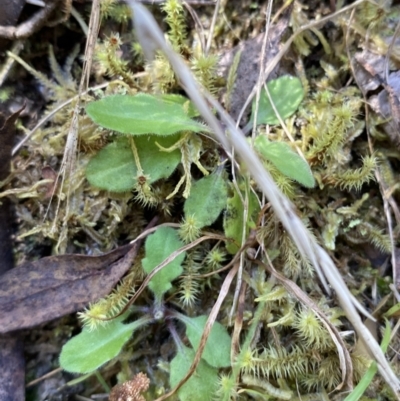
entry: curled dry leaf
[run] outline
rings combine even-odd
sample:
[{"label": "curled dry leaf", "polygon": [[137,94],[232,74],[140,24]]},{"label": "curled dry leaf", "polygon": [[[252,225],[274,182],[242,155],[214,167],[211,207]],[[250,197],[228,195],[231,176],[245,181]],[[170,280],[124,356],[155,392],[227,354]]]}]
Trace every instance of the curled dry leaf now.
[{"label": "curled dry leaf", "polygon": [[111,252],[96,257],[80,255],[63,255],[46,257],[34,262],[28,262],[3,274],[0,280],[0,334],[20,329],[29,328],[73,312],[80,310],[88,304],[108,294],[130,267],[140,245],[137,241],[135,244],[122,246]]}]

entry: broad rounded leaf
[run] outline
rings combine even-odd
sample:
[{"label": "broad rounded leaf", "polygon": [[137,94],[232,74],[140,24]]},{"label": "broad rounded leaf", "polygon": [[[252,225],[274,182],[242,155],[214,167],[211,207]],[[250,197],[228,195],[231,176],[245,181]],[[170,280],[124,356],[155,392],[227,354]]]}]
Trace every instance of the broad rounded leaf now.
[{"label": "broad rounded leaf", "polygon": [[221,175],[222,174],[212,174],[202,178],[192,186],[190,195],[185,202],[184,208],[185,216],[194,216],[199,224],[199,228],[211,225],[217,219],[221,212],[226,207],[227,199],[227,189],[225,181]]},{"label": "broad rounded leaf", "polygon": [[[290,76],[283,76],[277,79],[269,81],[267,85],[271,98],[277,111],[283,120],[291,116],[297,109],[304,97],[304,91],[301,82],[298,78]],[[263,89],[260,95],[257,118],[257,125],[262,124],[279,124],[279,121],[266,93]],[[251,122],[255,120],[256,101],[253,101],[252,110]]]},{"label": "broad rounded leaf", "polygon": [[[202,358],[210,365],[217,368],[229,367],[231,364],[230,359],[231,339],[225,327],[216,321],[212,328],[202,355]],[[191,344],[196,351],[197,349],[207,320],[207,316],[197,316],[199,317],[185,319],[184,321],[186,325],[186,334]]]},{"label": "broad rounded leaf", "polygon": [[[122,136],[101,150],[89,161],[86,171],[86,176],[88,180],[93,186],[113,192],[125,192],[133,189],[136,184],[137,169],[131,147],[129,143],[129,137]],[[155,142],[157,142],[162,146],[167,148],[173,145],[179,138],[179,134],[166,137],[157,137],[153,134],[135,138],[135,143],[139,156],[141,166],[150,184],[162,178],[168,178],[176,168],[182,158],[179,149],[169,152],[160,151]]]},{"label": "broad rounded leaf", "polygon": [[[208,365],[205,361],[201,360],[195,372],[189,379],[178,391],[178,396],[181,401],[199,401],[212,400],[217,389],[218,377],[218,370]],[[170,364],[170,383],[171,387],[176,386],[179,382],[187,373],[194,359],[195,353],[193,350],[185,347],[181,347],[176,356],[172,360]]]},{"label": "broad rounded leaf", "polygon": [[68,341],[63,347],[60,356],[60,365],[64,370],[75,373],[88,373],[95,370],[119,354],[123,346],[130,338],[134,330],[144,324],[144,321],[138,320],[129,324],[123,324],[118,320],[109,322],[108,324],[93,331],[86,329]]},{"label": "broad rounded leaf", "polygon": [[264,136],[258,136],[255,141],[255,147],[262,157],[271,162],[281,173],[307,187],[310,188],[314,187],[315,181],[308,163],[292,150],[288,144],[284,142],[271,142]]},{"label": "broad rounded leaf", "polygon": [[86,176],[88,180],[93,186],[113,192],[123,192],[131,190],[135,185],[136,181],[135,178],[137,170],[131,149],[127,138],[119,138],[119,139],[103,148],[90,161],[86,169]]},{"label": "broad rounded leaf", "polygon": [[[145,252],[146,256],[142,261],[142,265],[145,272],[149,273],[175,251],[182,247],[183,243],[179,239],[175,229],[168,227],[161,227],[156,230],[156,232],[148,237],[145,244]],[[178,277],[182,273],[183,269],[181,265],[185,257],[185,253],[182,253],[155,275],[149,283],[149,287],[155,295],[156,299],[160,300],[165,292],[171,288],[171,281]]]},{"label": "broad rounded leaf", "polygon": [[191,119],[185,111],[184,106],[174,101],[165,101],[159,97],[142,93],[134,96],[126,95],[112,95],[91,103],[85,109],[94,122],[108,129],[127,134],[140,135],[145,134],[170,135],[182,131],[204,132],[209,130],[204,125]]}]

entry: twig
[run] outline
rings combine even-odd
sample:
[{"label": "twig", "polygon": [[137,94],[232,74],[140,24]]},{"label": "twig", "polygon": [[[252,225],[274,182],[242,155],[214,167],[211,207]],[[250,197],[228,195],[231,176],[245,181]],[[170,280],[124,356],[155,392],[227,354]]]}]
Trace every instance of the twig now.
[{"label": "twig", "polygon": [[[3,85],[6,80],[11,69],[15,62],[15,59],[12,57],[7,52],[7,58],[0,72],[0,87]],[[22,41],[15,41],[15,42],[12,47],[11,52],[13,54],[14,54],[18,55],[21,50],[23,49],[23,45]]]},{"label": "twig", "polygon": [[26,384],[26,388],[33,386],[42,381],[50,377],[51,377],[60,372],[62,372],[63,368],[59,367],[45,374],[40,377],[33,380]]},{"label": "twig", "polygon": [[46,22],[51,14],[55,9],[60,0],[49,0],[42,9],[35,14],[27,21],[21,24],[16,27],[10,26],[0,26],[0,37],[11,40],[27,38],[40,29]]},{"label": "twig", "polygon": [[211,47],[212,41],[213,36],[217,19],[218,14],[219,12],[221,0],[217,0],[216,3],[212,19],[211,24],[209,31],[209,35],[207,41],[205,52],[205,55],[208,55],[209,52]]}]

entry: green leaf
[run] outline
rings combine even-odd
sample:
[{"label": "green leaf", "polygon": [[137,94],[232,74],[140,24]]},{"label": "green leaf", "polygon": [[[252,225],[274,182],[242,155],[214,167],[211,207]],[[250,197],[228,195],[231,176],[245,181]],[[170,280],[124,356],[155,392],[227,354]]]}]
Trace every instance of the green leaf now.
[{"label": "green leaf", "polygon": [[[179,239],[175,229],[168,227],[161,227],[156,230],[156,232],[148,237],[145,244],[145,252],[146,256],[142,261],[142,265],[145,272],[149,273],[169,256],[184,245]],[[149,287],[154,294],[157,300],[161,300],[163,294],[171,288],[171,282],[181,274],[183,270],[181,265],[185,257],[185,253],[182,253],[155,275],[149,283]]]},{"label": "green leaf", "polygon": [[[301,82],[298,78],[290,76],[283,76],[277,79],[267,82],[267,87],[273,102],[277,111],[283,120],[291,116],[297,109],[304,97],[304,91]],[[262,124],[279,124],[279,120],[277,117],[265,90],[262,90],[260,95],[257,119],[257,125]],[[255,120],[256,100],[254,100],[252,106],[252,111],[251,122]]]},{"label": "green leaf", "polygon": [[[231,342],[231,338],[224,326],[217,322],[215,322],[212,328],[202,355],[202,358],[210,365],[217,368],[227,367],[231,366],[230,358]],[[188,318],[184,320],[186,327],[186,334],[191,344],[195,350],[197,350],[202,336],[207,319],[207,316],[203,315],[193,318]]]},{"label": "green leaf", "polygon": [[104,326],[100,326],[96,330],[90,331],[84,327],[82,332],[71,339],[63,346],[60,356],[60,365],[64,370],[75,373],[88,373],[95,370],[119,354],[124,344],[129,340],[132,335],[133,331],[147,322],[148,318],[143,318],[129,324],[122,324],[120,319],[113,320]]},{"label": "green leaf", "polygon": [[212,174],[199,180],[192,186],[190,195],[184,205],[184,212],[186,217],[190,216],[194,216],[199,225],[199,228],[210,225],[215,222],[222,210],[226,207],[227,199],[227,188],[224,180],[220,174]]},{"label": "green leaf", "polygon": [[386,312],[383,315],[384,317],[389,318],[393,316],[397,317],[399,315],[400,307],[400,303],[398,303],[393,306]]},{"label": "green leaf", "polygon": [[[93,186],[113,192],[125,192],[133,189],[137,182],[137,169],[129,142],[129,137],[122,136],[98,152],[89,162],[86,171],[86,176],[88,180]],[[162,147],[169,147],[179,140],[180,134],[166,137],[158,137],[152,135],[135,138],[135,143],[139,156],[141,166],[150,184],[162,178],[168,178],[176,168],[181,159],[181,154],[179,149],[169,152],[164,152],[159,149],[155,143],[157,141]]]},{"label": "green leaf", "polygon": [[195,117],[200,116],[200,114],[196,107],[191,100],[186,97],[182,96],[178,94],[162,94],[161,97],[164,101],[172,103],[176,103],[182,106],[186,114],[191,118]]},{"label": "green leaf", "polygon": [[272,163],[281,173],[294,180],[306,187],[311,188],[315,186],[315,181],[308,163],[292,150],[288,144],[284,142],[270,142],[265,136],[261,135],[256,138],[255,143],[255,148],[260,154],[264,158]]},{"label": "green leaf", "polygon": [[[226,248],[229,253],[234,254],[240,249],[240,243],[241,245],[244,226],[243,218],[244,208],[239,195],[232,186],[234,192],[232,197],[228,198],[227,209],[224,216],[224,220],[223,224],[226,237],[234,240],[236,242],[226,242]],[[249,207],[248,218],[246,222],[245,231],[246,239],[251,229],[256,227],[255,220],[260,209],[258,201],[254,193],[250,191],[249,194]],[[242,195],[244,197],[243,192]]]},{"label": "green leaf", "polygon": [[[209,366],[205,361],[201,360],[195,372],[189,379],[178,391],[178,396],[181,401],[199,401],[212,400],[217,389],[218,377],[218,369]],[[175,387],[188,371],[194,359],[195,353],[193,350],[185,347],[181,347],[176,356],[172,360],[170,364],[170,383],[171,387]]]},{"label": "green leaf", "polygon": [[185,111],[184,105],[152,95],[142,93],[134,96],[124,95],[112,95],[91,103],[86,108],[87,113],[92,119],[96,123],[108,129],[128,134],[137,135],[149,134],[164,135],[170,135],[182,131],[204,132],[209,130],[204,125],[191,119]]},{"label": "green leaf", "polygon": [[103,189],[113,192],[122,192],[131,190],[135,185],[135,178],[137,171],[132,152],[127,138],[119,138],[119,139],[100,150],[90,161],[86,169],[86,176],[91,185]]}]

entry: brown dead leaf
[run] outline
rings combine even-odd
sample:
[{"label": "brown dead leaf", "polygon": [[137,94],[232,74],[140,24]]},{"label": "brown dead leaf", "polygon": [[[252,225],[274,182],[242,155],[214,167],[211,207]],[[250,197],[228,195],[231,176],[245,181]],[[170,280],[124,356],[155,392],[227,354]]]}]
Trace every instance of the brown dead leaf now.
[{"label": "brown dead leaf", "polygon": [[97,257],[80,255],[63,255],[46,257],[34,262],[28,262],[7,272],[0,277],[0,333],[5,333],[34,326],[82,309],[89,303],[99,299],[109,293],[124,274],[130,267],[140,245],[139,241],[134,244],[126,245],[106,254]]},{"label": "brown dead leaf", "polygon": [[361,52],[356,53],[354,56],[354,71],[357,82],[361,90],[365,93],[375,90],[380,86],[384,79],[384,70],[385,56],[373,53],[366,49]]},{"label": "brown dead leaf", "polygon": [[383,89],[376,95],[371,96],[368,100],[369,104],[374,111],[388,121],[383,124],[383,128],[394,145],[400,149],[400,71],[394,71],[389,74],[387,84],[385,77],[386,56],[382,55],[378,55],[366,50],[365,51],[355,54],[354,70],[357,81],[361,89],[365,93],[375,90],[381,86]]},{"label": "brown dead leaf", "polygon": [[369,103],[372,109],[383,117],[388,120],[383,126],[383,128],[388,135],[392,143],[400,150],[400,75],[400,71],[390,73],[387,85],[381,85],[385,88],[377,95],[373,96],[369,99]]},{"label": "brown dead leaf", "polygon": [[[259,78],[262,50],[265,34],[263,33],[252,39],[243,42],[234,48],[226,52],[222,55],[218,64],[218,74],[226,78],[231,67],[236,54],[240,52],[240,58],[236,73],[235,85],[229,99],[229,113],[234,120],[238,118],[242,108],[257,82]],[[280,45],[282,37],[288,26],[289,22],[290,12],[280,19],[278,23],[269,29],[267,44],[263,68],[265,69],[268,64],[280,50]],[[279,63],[269,75],[268,80],[275,78],[282,74],[279,71],[280,67]]]}]

